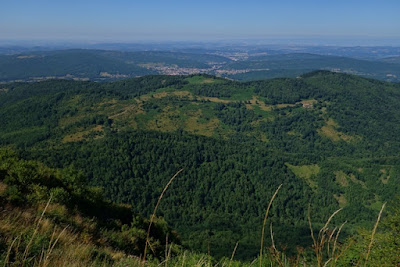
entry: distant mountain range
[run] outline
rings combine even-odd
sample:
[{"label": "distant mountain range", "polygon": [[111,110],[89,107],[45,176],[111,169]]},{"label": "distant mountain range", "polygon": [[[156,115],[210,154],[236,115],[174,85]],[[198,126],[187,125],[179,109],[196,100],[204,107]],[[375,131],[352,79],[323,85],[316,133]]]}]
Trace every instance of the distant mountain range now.
[{"label": "distant mountain range", "polygon": [[382,62],[392,63],[396,64],[400,64],[400,56],[393,56],[395,57],[390,57],[381,59]]},{"label": "distant mountain range", "polygon": [[395,57],[377,61],[357,59],[346,57],[333,56],[299,53],[290,53],[292,54],[268,55],[264,55],[250,56],[247,60],[239,61],[225,65],[223,69],[237,70],[246,69],[250,71],[240,74],[228,75],[229,78],[240,80],[251,80],[280,77],[292,77],[297,76],[309,71],[318,70],[326,70],[345,73],[354,74],[365,77],[373,78],[390,81],[400,81],[400,59]]},{"label": "distant mountain range", "polygon": [[295,77],[314,70],[326,70],[360,75],[360,76],[395,82],[400,81],[400,57],[391,57],[380,59],[369,60],[335,56],[300,53],[273,54],[275,52],[243,52],[232,50],[207,52],[203,51],[190,52],[152,51],[130,52],[84,49],[27,52],[9,55],[0,55],[0,82],[19,81],[36,81],[52,79],[88,80],[99,81],[107,81],[153,74],[181,75],[203,73],[244,81],[281,77]]}]

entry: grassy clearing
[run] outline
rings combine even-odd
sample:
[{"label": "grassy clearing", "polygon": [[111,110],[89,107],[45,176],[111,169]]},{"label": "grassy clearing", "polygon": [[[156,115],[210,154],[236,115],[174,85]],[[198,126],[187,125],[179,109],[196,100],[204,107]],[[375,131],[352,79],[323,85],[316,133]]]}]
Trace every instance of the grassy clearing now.
[{"label": "grassy clearing", "polygon": [[140,114],[145,114],[145,112],[143,108],[143,101],[141,101],[137,99],[133,100],[135,101],[129,101],[122,104],[117,105],[109,107],[105,112],[104,110],[105,114],[109,114],[108,118],[118,121],[130,120],[134,120],[135,117]]},{"label": "grassy clearing", "polygon": [[381,174],[380,179],[383,184],[388,184],[389,181],[391,176],[390,174],[391,170],[391,168],[388,170],[385,168],[381,169],[380,172]]},{"label": "grassy clearing", "polygon": [[362,181],[356,178],[354,174],[350,174],[349,177],[352,182],[357,184],[361,185],[363,189],[367,189],[367,188],[366,184]]},{"label": "grassy clearing", "polygon": [[216,80],[212,79],[206,79],[201,82],[207,84],[210,83],[215,83]]},{"label": "grassy clearing", "polygon": [[320,169],[319,165],[315,164],[309,165],[303,165],[297,166],[286,163],[286,167],[287,165],[291,171],[298,177],[304,179],[310,187],[314,189],[317,188],[317,184],[313,180],[312,178],[317,175],[320,171]]},{"label": "grassy clearing", "polygon": [[326,125],[321,127],[317,132],[321,135],[326,137],[330,139],[335,142],[340,141],[342,140],[346,142],[350,142],[354,140],[354,136],[347,135],[337,130],[339,126],[333,119],[329,118],[326,122],[325,120]]},{"label": "grassy clearing", "polygon": [[309,165],[305,165],[295,166],[287,163],[286,165],[293,171],[296,176],[307,179],[311,178],[313,176],[318,174],[320,170],[320,168],[317,164]]},{"label": "grassy clearing", "polygon": [[229,98],[235,101],[248,101],[252,99],[254,95],[253,90],[248,90],[237,93],[234,94]]},{"label": "grassy clearing", "polygon": [[334,172],[335,176],[335,181],[340,185],[343,187],[348,187],[349,185],[348,179],[346,178],[348,178],[346,174],[342,171],[336,171]]},{"label": "grassy clearing", "polygon": [[346,206],[347,202],[347,200],[344,194],[335,194],[333,195],[334,197],[338,202],[338,203],[341,208],[345,206]]},{"label": "grassy clearing", "polygon": [[342,171],[336,171],[334,172],[335,176],[335,180],[339,185],[343,187],[347,187],[350,185],[349,181],[351,181],[353,183],[361,185],[363,189],[367,189],[366,184],[362,181],[356,178],[357,177],[353,174],[347,174]]},{"label": "grassy clearing", "polygon": [[371,204],[369,207],[371,209],[377,211],[379,211],[383,204],[383,202],[378,200],[372,203]]},{"label": "grassy clearing", "polygon": [[189,82],[189,84],[207,84],[218,83],[222,83],[225,81],[221,79],[217,79],[210,77],[205,77],[200,75],[198,76],[194,76],[186,78],[185,80]]},{"label": "grassy clearing", "polygon": [[215,97],[209,97],[197,96],[198,101],[199,100],[203,100],[208,101],[215,103],[230,103],[235,101],[223,99]]},{"label": "grassy clearing", "polygon": [[272,107],[274,107],[278,108],[278,109],[290,107],[294,107],[297,105],[295,104],[278,104]]},{"label": "grassy clearing", "polygon": [[310,99],[306,100],[303,100],[299,102],[303,104],[304,105],[308,105],[306,104],[310,105],[313,105],[317,103],[318,103],[318,101],[314,99]]},{"label": "grassy clearing", "polygon": [[103,136],[104,130],[102,125],[97,125],[93,127],[92,128],[83,130],[83,128],[78,129],[78,132],[68,134],[62,139],[62,143],[75,142],[86,140],[91,136],[89,135],[94,135],[95,137],[95,139]]},{"label": "grassy clearing", "polygon": [[174,107],[166,106],[162,111],[162,112],[155,115],[153,119],[148,121],[146,124],[146,128],[151,130],[164,131],[168,132],[171,131],[175,131],[181,128],[182,128],[183,120],[181,119],[181,115],[182,115],[179,111],[173,108]]},{"label": "grassy clearing", "polygon": [[190,99],[194,99],[193,98],[192,94],[188,91],[162,91],[154,94],[152,94],[152,97],[157,99],[164,98],[169,96],[173,96],[177,97],[182,98],[186,97]]},{"label": "grassy clearing", "polygon": [[61,127],[66,127],[73,124],[78,122],[83,119],[88,115],[86,114],[79,114],[74,116],[68,117],[63,117],[59,119],[58,125]]},{"label": "grassy clearing", "polygon": [[249,99],[250,104],[246,104],[246,107],[250,109],[259,109],[267,112],[272,111],[273,107],[274,106],[265,104],[265,102],[259,98],[255,96],[254,95],[250,101]]},{"label": "grassy clearing", "polygon": [[198,110],[198,111],[191,113],[188,114],[189,118],[186,120],[185,125],[185,130],[193,134],[197,134],[206,136],[211,137],[214,133],[215,129],[219,127],[220,123],[218,119],[216,118],[205,120],[201,109]]}]

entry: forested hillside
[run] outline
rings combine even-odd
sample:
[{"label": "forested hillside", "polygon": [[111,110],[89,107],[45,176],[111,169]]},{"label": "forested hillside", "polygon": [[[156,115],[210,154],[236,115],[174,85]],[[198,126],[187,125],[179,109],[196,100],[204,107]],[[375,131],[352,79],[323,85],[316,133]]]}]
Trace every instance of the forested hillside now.
[{"label": "forested hillside", "polygon": [[287,247],[287,254],[296,253],[296,246],[307,247],[311,245],[307,215],[310,203],[311,218],[317,229],[337,208],[344,208],[333,220],[336,224],[348,221],[342,233],[343,238],[353,233],[361,226],[371,228],[383,203],[394,199],[400,188],[399,154],[400,150],[400,85],[325,71],[316,71],[294,79],[287,78],[241,83],[205,75],[189,76],[148,76],[108,83],[61,81],[48,81],[37,83],[8,83],[0,86],[0,141],[2,145],[13,147],[22,158],[38,160],[54,168],[65,168],[72,165],[88,177],[89,184],[101,187],[106,197],[113,202],[131,204],[134,212],[150,215],[164,186],[172,175],[184,167],[184,172],[172,183],[159,208],[159,214],[180,233],[183,245],[196,251],[209,252],[216,257],[229,256],[239,240],[236,257],[246,259],[258,256],[260,227],[268,201],[277,187],[283,184],[270,213],[276,239],[280,248]]}]

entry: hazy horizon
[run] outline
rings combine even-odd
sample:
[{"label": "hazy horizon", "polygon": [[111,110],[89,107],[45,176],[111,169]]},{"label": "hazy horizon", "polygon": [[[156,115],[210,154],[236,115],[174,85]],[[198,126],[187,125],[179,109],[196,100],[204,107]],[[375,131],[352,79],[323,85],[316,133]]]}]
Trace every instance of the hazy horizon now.
[{"label": "hazy horizon", "polygon": [[345,38],[341,37],[317,38],[304,37],[300,38],[293,38],[289,37],[285,38],[278,38],[258,39],[252,38],[244,39],[211,39],[195,40],[191,39],[173,40],[142,39],[134,40],[120,40],[116,39],[112,40],[108,39],[103,40],[97,39],[88,39],[84,40],[78,39],[36,39],[31,40],[25,39],[2,39],[0,36],[0,46],[42,47],[64,47],[81,47],[97,45],[153,45],[157,44],[162,45],[175,45],[200,46],[203,44],[207,44],[219,46],[228,45],[234,45],[241,46],[245,45],[252,46],[306,46],[359,47],[376,47],[380,46],[385,47],[400,47],[400,38],[370,38],[366,37],[362,38]]},{"label": "hazy horizon", "polygon": [[397,13],[400,9],[400,2],[393,0],[382,1],[364,0],[340,0],[332,2],[312,0],[302,1],[287,0],[276,2],[252,0],[246,2],[238,1],[211,1],[193,2],[177,0],[167,1],[156,0],[143,2],[120,0],[109,2],[104,0],[72,1],[54,1],[46,0],[30,1],[26,0],[16,1],[5,0],[0,13],[0,44],[29,42],[34,43],[127,43],[150,42],[203,42],[253,41],[275,44],[360,46],[387,45],[400,46],[400,18]]}]

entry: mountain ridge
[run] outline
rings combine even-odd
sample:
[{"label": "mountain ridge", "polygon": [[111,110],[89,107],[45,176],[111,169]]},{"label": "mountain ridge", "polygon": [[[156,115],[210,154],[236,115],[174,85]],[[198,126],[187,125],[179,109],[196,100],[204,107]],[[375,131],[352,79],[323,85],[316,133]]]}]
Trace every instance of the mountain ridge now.
[{"label": "mountain ridge", "polygon": [[101,82],[117,80],[153,74],[181,75],[205,73],[244,81],[280,77],[295,77],[308,72],[321,69],[360,75],[367,77],[390,81],[399,81],[400,73],[400,66],[397,61],[377,60],[367,60],[345,57],[304,53],[297,53],[257,55],[231,52],[195,53],[172,51],[142,51],[130,52],[87,49],[70,49],[66,50],[30,52],[12,55],[0,55],[0,79],[2,83],[10,81],[36,81],[53,79],[86,80],[101,81]]}]

